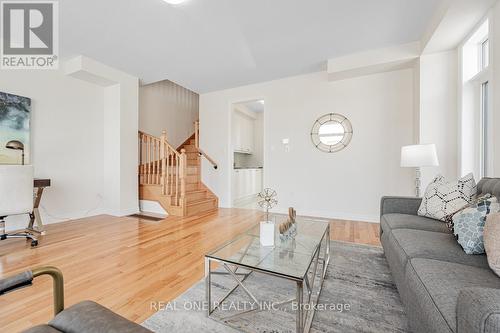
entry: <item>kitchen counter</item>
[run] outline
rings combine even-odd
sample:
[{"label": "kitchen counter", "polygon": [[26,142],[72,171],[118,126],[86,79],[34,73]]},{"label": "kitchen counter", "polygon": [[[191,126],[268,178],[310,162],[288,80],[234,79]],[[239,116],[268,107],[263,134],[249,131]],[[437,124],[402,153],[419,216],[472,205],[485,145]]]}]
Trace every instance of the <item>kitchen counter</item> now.
[{"label": "kitchen counter", "polygon": [[234,167],[235,170],[248,169],[263,169],[263,167]]},{"label": "kitchen counter", "polygon": [[262,191],[263,185],[263,171],[262,167],[235,167],[232,173],[232,197],[233,201],[236,200],[254,196]]}]

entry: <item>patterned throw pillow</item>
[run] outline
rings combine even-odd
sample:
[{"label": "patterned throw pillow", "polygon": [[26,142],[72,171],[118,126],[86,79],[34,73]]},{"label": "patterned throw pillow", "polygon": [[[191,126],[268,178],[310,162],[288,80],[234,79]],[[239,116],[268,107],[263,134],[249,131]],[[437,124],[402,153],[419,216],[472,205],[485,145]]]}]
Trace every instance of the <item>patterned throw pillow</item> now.
[{"label": "patterned throw pillow", "polygon": [[418,215],[435,219],[446,222],[455,213],[472,203],[476,195],[476,184],[472,173],[471,173],[456,181],[448,182],[443,176],[439,175],[430,183],[425,192],[422,202],[418,211]]},{"label": "patterned throw pillow", "polygon": [[491,213],[496,213],[500,211],[500,205],[496,197],[493,197],[480,201],[476,204],[472,205],[458,213],[453,217],[454,229],[454,233],[459,243],[467,254],[482,254],[485,252],[483,235],[487,216]]},{"label": "patterned throw pillow", "polygon": [[446,217],[446,221],[448,229],[453,233],[454,233],[454,226],[453,217],[463,211],[463,210],[468,208],[474,205],[477,206],[478,203],[487,199],[491,198],[493,196],[490,194],[482,194],[474,199],[470,205],[464,207],[458,211],[454,214]]},{"label": "patterned throw pillow", "polygon": [[500,214],[496,214],[491,214],[487,217],[486,224],[484,230],[484,244],[487,257],[490,268],[500,277]]}]

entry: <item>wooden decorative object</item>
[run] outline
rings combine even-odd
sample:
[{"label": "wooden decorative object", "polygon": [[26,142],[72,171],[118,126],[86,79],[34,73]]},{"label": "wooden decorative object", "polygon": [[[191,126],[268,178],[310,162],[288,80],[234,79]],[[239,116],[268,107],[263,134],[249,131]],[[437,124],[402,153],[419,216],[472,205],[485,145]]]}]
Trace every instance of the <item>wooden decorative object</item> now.
[{"label": "wooden decorative object", "polygon": [[287,221],[284,222],[279,225],[279,229],[280,235],[282,235],[284,239],[288,238],[292,238],[295,236],[296,230],[296,225],[295,227],[296,219],[296,212],[294,208],[290,206],[289,211],[289,215]]},{"label": "wooden decorative object", "polygon": [[296,217],[296,211],[293,207],[289,207],[289,220],[293,222],[291,223],[295,223]]}]

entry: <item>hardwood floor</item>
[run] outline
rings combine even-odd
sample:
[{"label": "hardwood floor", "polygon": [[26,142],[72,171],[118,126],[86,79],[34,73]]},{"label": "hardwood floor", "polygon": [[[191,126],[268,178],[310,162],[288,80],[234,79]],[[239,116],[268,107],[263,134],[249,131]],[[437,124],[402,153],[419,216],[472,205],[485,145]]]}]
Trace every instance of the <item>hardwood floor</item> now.
[{"label": "hardwood floor", "polygon": [[[86,299],[93,300],[134,321],[141,322],[154,313],[150,302],[172,300],[202,278],[204,273],[203,254],[257,223],[262,213],[257,211],[240,209],[221,209],[216,213],[204,216],[193,216],[188,218],[170,217],[159,222],[133,217],[98,216],[47,226],[47,235],[40,239],[40,246],[34,250],[29,247],[29,243],[14,239],[0,242],[0,277],[8,276],[36,266],[52,265],[62,269],[65,281],[65,307]],[[2,332],[17,332],[37,324],[48,322],[52,317],[52,283],[49,277],[38,277],[33,286],[0,297],[0,322]],[[331,220],[332,239],[374,245],[379,245],[378,234],[378,224]]]}]

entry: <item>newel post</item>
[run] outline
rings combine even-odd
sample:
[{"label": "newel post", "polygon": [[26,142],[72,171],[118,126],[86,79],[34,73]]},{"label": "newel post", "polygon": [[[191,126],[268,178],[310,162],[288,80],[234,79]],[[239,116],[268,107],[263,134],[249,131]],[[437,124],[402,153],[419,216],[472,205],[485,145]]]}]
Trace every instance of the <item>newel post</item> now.
[{"label": "newel post", "polygon": [[186,151],[185,149],[181,149],[180,160],[180,204],[185,214],[187,210],[187,209],[185,197],[186,193],[186,188],[187,166],[187,158]]},{"label": "newel post", "polygon": [[196,149],[199,149],[199,121],[195,121],[195,145]]},{"label": "newel post", "polygon": [[167,192],[166,185],[167,187],[166,180],[167,165],[166,142],[166,132],[164,129],[160,138],[160,150],[161,172],[161,177],[160,182],[162,190],[162,194],[165,195]]}]

